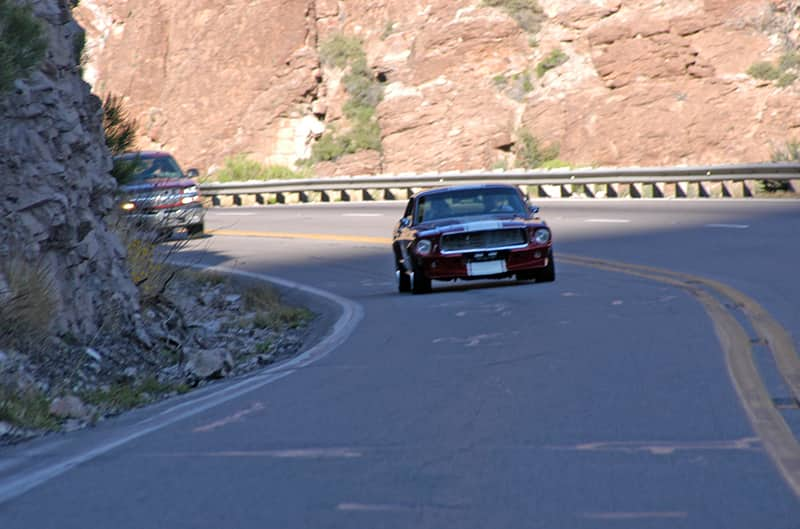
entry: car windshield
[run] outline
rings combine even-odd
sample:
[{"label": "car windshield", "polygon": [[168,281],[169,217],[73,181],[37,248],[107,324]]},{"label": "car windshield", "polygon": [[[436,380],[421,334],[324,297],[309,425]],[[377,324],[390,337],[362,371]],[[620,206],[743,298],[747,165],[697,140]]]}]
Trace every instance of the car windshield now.
[{"label": "car windshield", "polygon": [[495,188],[483,189],[479,188],[456,190],[423,196],[419,198],[415,218],[418,223],[456,217],[491,215],[526,215],[525,205],[519,194],[511,189]]},{"label": "car windshield", "polygon": [[161,157],[140,157],[132,161],[136,163],[136,169],[132,179],[138,181],[159,178],[181,178],[183,175],[176,161],[172,157],[165,156]]}]

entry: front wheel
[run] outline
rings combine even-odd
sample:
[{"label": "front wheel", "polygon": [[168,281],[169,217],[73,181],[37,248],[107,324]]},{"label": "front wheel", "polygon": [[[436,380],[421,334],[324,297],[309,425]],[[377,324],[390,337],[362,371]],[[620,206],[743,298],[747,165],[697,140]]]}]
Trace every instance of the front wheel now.
[{"label": "front wheel", "polygon": [[534,277],[537,283],[550,282],[555,281],[555,268],[553,254],[551,249],[548,253],[548,264],[544,269],[538,270],[534,272]]},{"label": "front wheel", "polygon": [[193,237],[202,235],[204,231],[204,222],[199,223],[190,225],[186,228],[188,237]]},{"label": "front wheel", "polygon": [[399,268],[396,271],[398,292],[402,293],[406,293],[411,291],[411,279],[409,275],[405,273],[405,271]]},{"label": "front wheel", "polygon": [[416,271],[411,277],[411,290],[413,294],[422,294],[431,292],[431,280],[420,271]]}]

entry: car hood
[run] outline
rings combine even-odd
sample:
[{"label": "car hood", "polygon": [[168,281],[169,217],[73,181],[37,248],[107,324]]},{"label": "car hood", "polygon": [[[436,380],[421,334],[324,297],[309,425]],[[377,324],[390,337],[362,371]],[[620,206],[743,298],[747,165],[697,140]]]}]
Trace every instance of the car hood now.
[{"label": "car hood", "polygon": [[424,236],[429,237],[449,233],[483,231],[503,229],[522,228],[539,225],[545,226],[543,222],[539,220],[535,220],[515,215],[508,215],[506,216],[460,218],[451,218],[421,223],[416,226],[419,236]]},{"label": "car hood", "polygon": [[121,189],[126,192],[145,192],[154,190],[174,188],[184,188],[198,185],[193,179],[183,178],[179,179],[173,178],[165,178],[161,179],[155,178],[142,181],[134,182],[120,186]]}]

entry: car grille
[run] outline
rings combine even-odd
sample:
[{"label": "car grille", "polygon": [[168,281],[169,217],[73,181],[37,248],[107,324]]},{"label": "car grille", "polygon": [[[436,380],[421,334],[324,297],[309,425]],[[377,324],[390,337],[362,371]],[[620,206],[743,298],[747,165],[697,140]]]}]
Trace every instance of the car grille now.
[{"label": "car grille", "polygon": [[523,246],[527,244],[527,240],[525,229],[521,228],[514,228],[450,234],[442,236],[440,245],[442,253],[449,253],[480,250],[489,250]]},{"label": "car grille", "polygon": [[141,209],[148,209],[162,207],[169,205],[174,205],[179,204],[183,195],[182,194],[180,189],[169,189],[155,192],[142,193],[132,197],[132,201]]}]

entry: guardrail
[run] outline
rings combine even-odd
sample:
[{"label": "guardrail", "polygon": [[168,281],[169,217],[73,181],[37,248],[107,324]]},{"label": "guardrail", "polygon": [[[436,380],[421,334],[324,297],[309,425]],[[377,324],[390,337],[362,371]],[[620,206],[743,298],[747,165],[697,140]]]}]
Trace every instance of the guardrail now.
[{"label": "guardrail", "polygon": [[203,184],[201,190],[208,206],[239,206],[318,202],[385,200],[406,200],[419,190],[447,185],[483,183],[507,183],[519,186],[533,198],[736,198],[775,196],[765,190],[763,182],[768,181],[784,187],[790,193],[800,193],[800,162],[763,164],[657,168],[560,169],[541,171],[518,170],[489,172],[481,171],[368,176],[337,178]]}]

